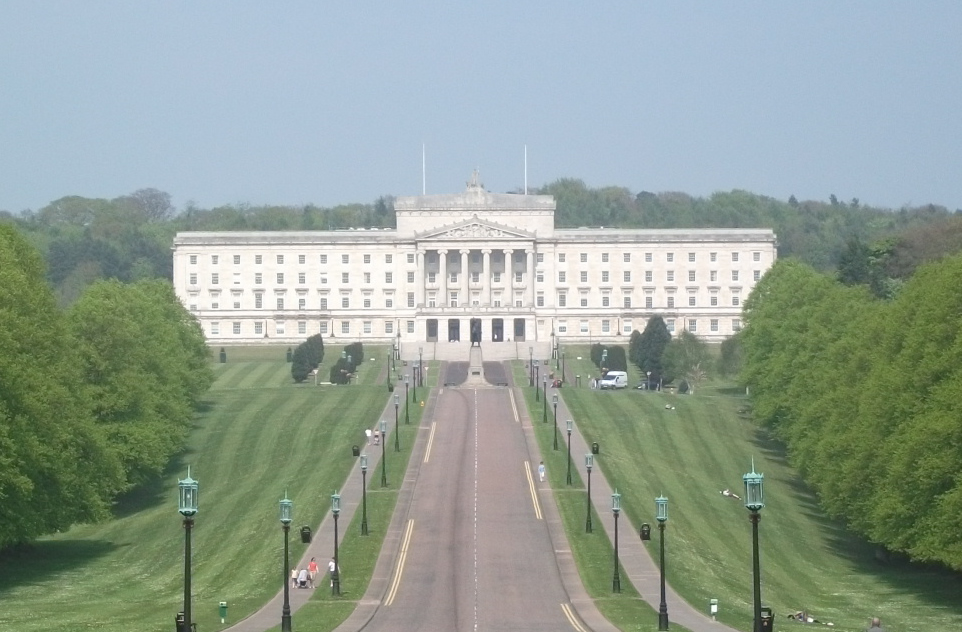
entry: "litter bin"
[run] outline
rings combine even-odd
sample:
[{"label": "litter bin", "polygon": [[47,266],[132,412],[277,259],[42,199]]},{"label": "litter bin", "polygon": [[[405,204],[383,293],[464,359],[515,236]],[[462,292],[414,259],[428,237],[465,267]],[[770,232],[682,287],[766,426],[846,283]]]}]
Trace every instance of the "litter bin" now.
[{"label": "litter bin", "polygon": [[219,614],[222,624],[226,623],[228,604],[226,601],[220,601],[219,604]]},{"label": "litter bin", "polygon": [[288,347],[287,351],[286,352],[286,361],[289,363],[293,362],[292,361],[293,353],[292,348]]},{"label": "litter bin", "polygon": [[594,441],[591,445],[591,450],[592,454],[598,455],[600,452],[600,447],[598,443]]},{"label": "litter bin", "polygon": [[767,607],[760,607],[760,628],[762,632],[772,632],[773,628],[773,617],[771,608]]},{"label": "litter bin", "polygon": [[185,614],[182,610],[175,615],[175,632],[185,632]]},{"label": "litter bin", "polygon": [[221,347],[219,354],[219,357],[220,363],[226,363],[227,361],[227,354],[225,348]]},{"label": "litter bin", "polygon": [[353,445],[352,448],[352,453],[354,457],[359,457],[360,455],[360,449],[358,445]]},{"label": "litter bin", "polygon": [[306,544],[311,542],[312,536],[312,531],[310,527],[305,525],[301,527],[300,531],[301,539],[302,543]]},{"label": "litter bin", "polygon": [[651,538],[651,526],[647,523],[642,523],[640,530],[640,537],[642,541],[649,541]]}]

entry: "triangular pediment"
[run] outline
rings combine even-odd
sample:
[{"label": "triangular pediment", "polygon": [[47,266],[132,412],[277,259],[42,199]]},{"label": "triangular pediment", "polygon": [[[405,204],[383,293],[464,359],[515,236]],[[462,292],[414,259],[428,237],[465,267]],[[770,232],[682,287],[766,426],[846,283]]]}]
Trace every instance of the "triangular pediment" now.
[{"label": "triangular pediment", "polygon": [[475,215],[473,218],[457,223],[422,232],[417,235],[418,239],[443,240],[489,239],[520,239],[529,240],[535,238],[534,234],[520,229],[481,219]]}]

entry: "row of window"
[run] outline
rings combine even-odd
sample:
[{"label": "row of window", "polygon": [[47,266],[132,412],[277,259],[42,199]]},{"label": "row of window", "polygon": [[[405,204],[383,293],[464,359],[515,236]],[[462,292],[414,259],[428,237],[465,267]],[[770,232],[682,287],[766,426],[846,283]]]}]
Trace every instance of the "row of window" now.
[{"label": "row of window", "polygon": [[[698,324],[700,319],[683,319],[683,324],[690,333],[698,333]],[[708,332],[716,333],[720,331],[721,318],[708,319]],[[565,335],[569,333],[569,327],[567,321],[561,320],[557,324],[558,335]],[[589,321],[583,320],[578,323],[578,333],[586,335],[590,333]],[[633,332],[632,320],[623,320],[622,325],[622,333],[629,335]],[[666,318],[665,323],[670,334],[676,332],[676,318]],[[610,320],[601,320],[601,334],[610,334],[612,329]],[[730,319],[731,331],[736,332],[741,331],[741,319]]]},{"label": "row of window", "polygon": [[[233,265],[240,265],[242,261],[242,254],[233,254],[232,259]],[[372,264],[372,254],[361,254],[363,264]],[[199,254],[189,254],[189,265],[197,265]],[[275,263],[283,265],[285,261],[285,254],[275,254]],[[644,255],[644,262],[649,263],[653,262],[654,253],[647,251]],[[675,261],[674,252],[666,252],[664,261],[671,263]],[[258,254],[254,255],[254,265],[262,265],[264,255]],[[307,254],[298,254],[297,259],[298,264],[304,265],[307,261]],[[341,264],[350,264],[351,254],[341,254]],[[393,264],[393,254],[387,252],[384,256],[384,263]],[[221,256],[214,253],[211,257],[211,264],[219,265]],[[579,253],[579,261],[586,264],[589,260],[588,253]],[[739,262],[740,252],[730,252],[731,262]],[[558,262],[562,263],[566,262],[568,253],[557,253]],[[328,254],[323,252],[320,256],[320,264],[328,265]],[[753,251],[752,260],[756,262],[761,261],[761,251]],[[415,263],[415,253],[407,253],[406,258],[408,264]],[[689,252],[687,257],[689,262],[697,262],[697,253]],[[718,252],[709,252],[709,262],[716,262],[718,258]],[[601,263],[609,263],[609,253],[600,253]],[[544,253],[536,253],[537,263],[544,263]],[[631,253],[625,252],[622,260],[627,263],[631,261]],[[478,260],[477,253],[472,259]],[[521,261],[520,255],[516,260]]]},{"label": "row of window", "polygon": [[[676,282],[675,271],[669,269],[666,273],[666,282]],[[632,282],[632,271],[624,271],[622,275],[622,281],[626,283]],[[579,283],[588,283],[588,271],[579,271]],[[689,270],[687,276],[688,282],[697,282],[697,275],[695,270]],[[644,281],[652,284],[654,273],[650,270],[644,272]],[[709,273],[709,282],[718,282],[718,270],[711,270]],[[558,271],[558,283],[567,283],[567,275],[565,271]],[[608,271],[601,271],[601,283],[610,283],[610,275]],[[740,270],[731,270],[731,281],[736,282],[740,280]],[[761,277],[761,270],[753,270],[753,281],[759,281]],[[543,282],[543,272],[537,272],[537,282]]]}]

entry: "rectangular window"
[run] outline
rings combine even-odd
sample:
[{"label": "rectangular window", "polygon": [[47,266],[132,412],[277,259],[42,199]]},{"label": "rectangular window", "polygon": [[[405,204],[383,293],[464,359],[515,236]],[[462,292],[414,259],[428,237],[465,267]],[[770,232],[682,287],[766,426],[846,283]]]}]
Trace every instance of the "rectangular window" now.
[{"label": "rectangular window", "polygon": [[301,284],[306,284],[306,273],[302,272],[298,272],[298,283]]},{"label": "rectangular window", "polygon": [[607,253],[602,253],[601,258],[602,263],[608,263],[609,261],[609,253],[605,252]]},{"label": "rectangular window", "polygon": [[607,271],[602,271],[602,283],[608,283],[609,281],[609,272]]},{"label": "rectangular window", "polygon": [[458,307],[458,291],[453,291],[449,293],[449,307]]},{"label": "rectangular window", "polygon": [[580,333],[585,334],[589,333],[589,326],[588,321],[584,320],[582,320],[579,324],[580,329]]},{"label": "rectangular window", "polygon": [[407,253],[407,263],[410,264],[414,264],[415,262],[415,254],[411,253]]},{"label": "rectangular window", "polygon": [[667,299],[667,307],[672,310],[675,306],[674,296],[668,296]]},{"label": "rectangular window", "polygon": [[260,265],[261,265],[263,260],[262,255],[255,255],[255,264]]},{"label": "rectangular window", "polygon": [[732,319],[732,331],[737,332],[741,330],[741,324],[740,319]]},{"label": "rectangular window", "polygon": [[651,296],[646,296],[645,299],[645,308],[648,309],[652,309],[653,307],[653,297]]},{"label": "rectangular window", "polygon": [[757,282],[758,281],[760,280],[761,272],[760,270],[754,270],[753,273],[753,280]]},{"label": "rectangular window", "polygon": [[669,262],[674,262],[673,253],[667,253],[666,256],[666,261]]},{"label": "rectangular window", "polygon": [[234,265],[239,265],[241,262],[241,256],[239,255],[233,255],[233,261]]},{"label": "rectangular window", "polygon": [[284,273],[276,273],[276,283],[280,285],[284,283]]},{"label": "rectangular window", "polygon": [[717,282],[717,272],[716,270],[712,270],[711,272],[710,270],[710,281],[713,282]]},{"label": "rectangular window", "polygon": [[753,259],[753,261],[757,262],[761,261],[760,260],[761,253],[756,251],[752,253]]},{"label": "rectangular window", "polygon": [[298,334],[304,335],[305,333],[306,335],[307,325],[306,321],[298,321]]},{"label": "rectangular window", "polygon": [[327,273],[321,273],[320,276],[320,284],[325,285],[328,283]]},{"label": "rectangular window", "polygon": [[408,293],[407,294],[407,308],[411,308],[415,307],[415,294],[414,292],[410,292]]},{"label": "rectangular window", "polygon": [[350,299],[348,296],[344,296],[343,295],[341,304],[342,308],[347,309],[350,307]]},{"label": "rectangular window", "polygon": [[580,262],[585,263],[587,262],[588,258],[588,257],[587,253],[580,253]]},{"label": "rectangular window", "polygon": [[306,298],[298,298],[298,310],[302,310],[306,309]]},{"label": "rectangular window", "polygon": [[327,254],[320,254],[320,264],[325,266],[328,262],[328,258]]},{"label": "rectangular window", "polygon": [[731,274],[731,277],[733,282],[737,282],[739,279],[739,271],[737,270],[733,270]]},{"label": "rectangular window", "polygon": [[558,306],[561,307],[566,307],[566,293],[563,292],[558,294]]},{"label": "rectangular window", "polygon": [[234,335],[239,335],[241,332],[241,323],[237,321],[236,321],[232,323],[232,330]]},{"label": "rectangular window", "polygon": [[601,330],[603,334],[607,334],[610,333],[610,320],[602,320],[601,323]]},{"label": "rectangular window", "polygon": [[697,332],[697,320],[695,319],[689,319],[687,322],[687,328],[689,332],[693,333]]},{"label": "rectangular window", "polygon": [[348,272],[342,272],[342,284],[346,284],[350,283],[350,276]]},{"label": "rectangular window", "polygon": [[219,283],[219,274],[217,273],[212,273],[211,278],[211,284],[214,285],[218,285]]},{"label": "rectangular window", "polygon": [[565,253],[559,253],[558,256],[558,260],[560,263],[564,263],[566,259],[566,257]]},{"label": "rectangular window", "polygon": [[602,307],[610,307],[610,295],[605,293],[602,297]]},{"label": "rectangular window", "polygon": [[689,254],[688,252],[688,261],[691,262],[695,262],[696,260],[696,255],[694,252],[690,252]]},{"label": "rectangular window", "polygon": [[717,295],[712,295],[710,298],[710,304],[713,308],[714,307],[718,305],[718,299]]},{"label": "rectangular window", "polygon": [[711,319],[710,322],[710,331],[713,332],[718,332],[719,328],[719,323],[718,319]]},{"label": "rectangular window", "polygon": [[536,274],[536,282],[540,283],[544,282],[544,272],[539,270]]},{"label": "rectangular window", "polygon": [[350,321],[341,321],[341,333],[347,335],[351,334],[350,333]]},{"label": "rectangular window", "polygon": [[537,253],[536,257],[537,263],[543,263],[544,261],[544,253]]},{"label": "rectangular window", "polygon": [[716,262],[717,260],[717,252],[711,252],[710,255],[710,262]]},{"label": "rectangular window", "polygon": [[236,285],[240,285],[241,283],[241,275],[239,272],[235,272],[234,274],[233,272],[233,284]]},{"label": "rectangular window", "polygon": [[695,307],[696,305],[696,297],[694,296],[689,296],[688,299],[688,303],[689,307]]},{"label": "rectangular window", "polygon": [[388,284],[392,284],[393,282],[393,273],[391,272],[386,272],[385,275],[385,283]]},{"label": "rectangular window", "polygon": [[732,252],[731,254],[731,258],[732,262],[738,262],[739,260],[739,253],[737,252]]},{"label": "rectangular window", "polygon": [[645,270],[645,282],[649,283],[653,282],[653,271],[649,270]]},{"label": "rectangular window", "polygon": [[321,297],[320,300],[320,309],[325,310],[329,309],[328,308],[328,298],[326,297]]},{"label": "rectangular window", "polygon": [[674,282],[674,271],[670,270],[666,272],[666,278],[667,282]]},{"label": "rectangular window", "polygon": [[521,272],[516,272],[515,275],[515,282],[519,284],[523,282],[523,273]]},{"label": "rectangular window", "polygon": [[633,330],[632,323],[631,319],[627,319],[623,321],[623,333],[627,334],[631,334]]},{"label": "rectangular window", "polygon": [[564,271],[559,271],[559,275],[558,279],[559,283],[565,283],[566,281],[566,272]]},{"label": "rectangular window", "polygon": [[262,273],[255,273],[254,277],[254,281],[256,285],[261,285],[263,282],[263,278]]},{"label": "rectangular window", "polygon": [[450,281],[450,283],[455,284],[458,282],[458,274],[456,273],[452,273],[449,275]]},{"label": "rectangular window", "polygon": [[384,330],[385,334],[393,334],[394,332],[394,326],[393,328],[394,323],[393,321],[387,320],[388,321],[384,321]]},{"label": "rectangular window", "polygon": [[195,254],[191,254],[193,255],[189,255],[189,262],[192,266],[197,264],[197,255]]},{"label": "rectangular window", "polygon": [[391,297],[386,297],[385,300],[385,307],[389,309],[393,308],[393,298]]},{"label": "rectangular window", "polygon": [[219,308],[219,302],[215,301],[211,303],[211,309],[214,310],[220,309]]},{"label": "rectangular window", "polygon": [[696,272],[693,270],[689,270],[688,273],[688,281],[691,282],[695,282],[696,280]]},{"label": "rectangular window", "polygon": [[627,252],[623,254],[623,261],[627,263],[631,262],[631,254]]},{"label": "rectangular window", "polygon": [[371,308],[371,298],[369,297],[364,297],[363,302],[363,308],[367,309]]},{"label": "rectangular window", "polygon": [[370,264],[371,262],[371,255],[369,254],[364,254],[363,257],[363,263],[366,264]]},{"label": "rectangular window", "polygon": [[624,296],[623,299],[623,307],[626,308],[631,308],[631,296]]},{"label": "rectangular window", "polygon": [[645,252],[645,262],[650,264],[653,260],[653,253],[649,252]]},{"label": "rectangular window", "polygon": [[255,293],[255,309],[262,309],[263,307],[263,294],[261,293]]},{"label": "rectangular window", "polygon": [[583,307],[587,307],[588,305],[588,295],[583,293],[580,297],[580,306]]},{"label": "rectangular window", "polygon": [[254,323],[254,331],[255,335],[263,335],[263,322],[258,321]]},{"label": "rectangular window", "polygon": [[737,295],[733,295],[732,298],[732,306],[739,306],[740,304],[740,297]]},{"label": "rectangular window", "polygon": [[189,303],[188,309],[191,311],[197,311],[197,304],[195,303],[191,303],[190,305]]},{"label": "rectangular window", "polygon": [[558,326],[558,330],[559,334],[562,334],[567,333],[567,326],[565,321],[559,321]]},{"label": "rectangular window", "polygon": [[282,297],[277,297],[276,300],[276,309],[279,310],[283,310],[284,308],[284,298]]},{"label": "rectangular window", "polygon": [[197,274],[192,272],[189,276],[189,284],[192,285],[197,285]]},{"label": "rectangular window", "polygon": [[284,256],[283,254],[280,254],[276,255],[276,260],[277,264],[283,264],[284,262]]},{"label": "rectangular window", "polygon": [[414,283],[415,281],[415,274],[413,271],[409,271],[408,273],[407,271],[407,283]]},{"label": "rectangular window", "polygon": [[536,298],[536,306],[539,307],[544,307],[544,293],[542,292],[538,292]]},{"label": "rectangular window", "polygon": [[587,271],[580,271],[580,282],[583,283],[587,283],[588,277],[588,275]]},{"label": "rectangular window", "polygon": [[349,264],[350,256],[347,254],[342,254],[341,256],[342,264]]},{"label": "rectangular window", "polygon": [[666,319],[666,326],[670,334],[675,332],[675,319]]},{"label": "rectangular window", "polygon": [[623,280],[626,284],[627,283],[631,282],[631,272],[627,270],[623,272]]},{"label": "rectangular window", "polygon": [[363,275],[364,283],[366,284],[370,284],[371,282],[371,273],[369,272],[364,272]]},{"label": "rectangular window", "polygon": [[411,320],[407,320],[406,323],[407,333],[412,334],[415,332],[415,321]]},{"label": "rectangular window", "polygon": [[495,283],[500,283],[501,281],[501,274],[499,273],[493,273],[492,278],[492,282]]},{"label": "rectangular window", "polygon": [[372,322],[370,321],[363,321],[362,326],[362,330],[364,334],[371,334],[372,332]]},{"label": "rectangular window", "polygon": [[393,262],[393,255],[391,254],[385,254],[385,263],[388,264],[392,264]]},{"label": "rectangular window", "polygon": [[326,335],[328,332],[328,322],[326,321],[321,321],[319,324],[319,333]]},{"label": "rectangular window", "polygon": [[306,256],[305,254],[302,254],[298,255],[298,263],[302,265],[307,263],[306,262]]},{"label": "rectangular window", "polygon": [[219,262],[219,256],[217,255],[212,255],[211,257],[211,261],[213,265],[217,265]]}]

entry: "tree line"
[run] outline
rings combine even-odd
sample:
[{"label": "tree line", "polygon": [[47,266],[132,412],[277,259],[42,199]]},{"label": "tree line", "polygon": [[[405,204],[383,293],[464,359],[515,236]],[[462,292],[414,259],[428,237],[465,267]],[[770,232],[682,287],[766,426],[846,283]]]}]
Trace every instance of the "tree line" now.
[{"label": "tree line", "polygon": [[878,299],[867,284],[848,286],[796,260],[780,260],[760,282],[744,305],[746,328],[738,335],[744,364],[742,378],[751,391],[754,417],[787,445],[789,459],[817,493],[825,510],[874,543],[921,561],[936,562],[957,570],[962,569],[962,299],[962,255],[921,266],[891,300]]},{"label": "tree line", "polygon": [[0,550],[70,526],[75,523],[105,519],[116,497],[160,475],[172,457],[183,449],[195,409],[213,380],[207,349],[201,328],[178,301],[169,282],[155,279],[125,284],[115,280],[98,281],[88,286],[68,310],[58,307],[41,254],[9,223],[0,223],[0,378],[0,524]]}]

